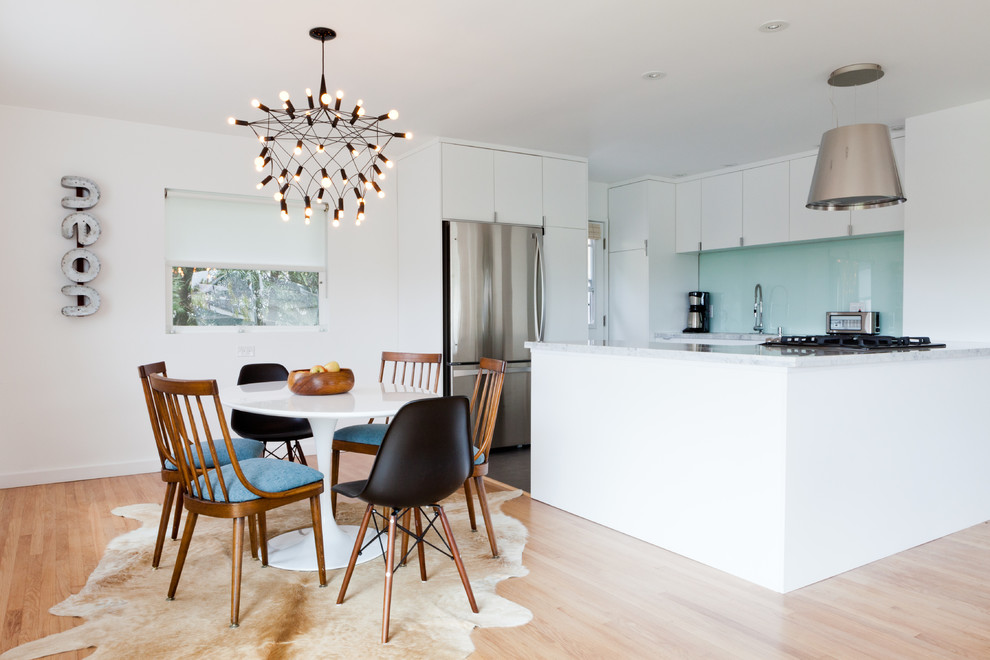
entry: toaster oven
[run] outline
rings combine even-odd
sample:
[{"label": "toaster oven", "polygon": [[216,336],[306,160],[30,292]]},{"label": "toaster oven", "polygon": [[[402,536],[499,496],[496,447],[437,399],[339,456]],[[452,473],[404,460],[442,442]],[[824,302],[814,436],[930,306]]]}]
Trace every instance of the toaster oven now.
[{"label": "toaster oven", "polygon": [[880,334],[879,312],[862,312],[826,312],[826,330],[828,334]]}]

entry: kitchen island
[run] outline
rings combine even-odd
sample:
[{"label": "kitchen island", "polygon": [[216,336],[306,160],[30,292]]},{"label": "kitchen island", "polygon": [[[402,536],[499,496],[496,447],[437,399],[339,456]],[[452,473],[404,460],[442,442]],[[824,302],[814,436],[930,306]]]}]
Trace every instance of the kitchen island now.
[{"label": "kitchen island", "polygon": [[532,343],[532,494],[533,498],[773,590],[784,593],[990,519],[990,404],[990,346],[954,344],[929,350],[845,354],[827,350],[801,352],[752,344],[724,345],[665,341],[645,346],[605,345],[586,343]]}]

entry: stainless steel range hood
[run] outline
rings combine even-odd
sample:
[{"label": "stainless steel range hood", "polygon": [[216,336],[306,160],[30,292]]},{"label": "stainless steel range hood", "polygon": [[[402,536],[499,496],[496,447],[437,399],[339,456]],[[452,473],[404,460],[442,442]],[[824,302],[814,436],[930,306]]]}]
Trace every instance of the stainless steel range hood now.
[{"label": "stainless steel range hood", "polygon": [[[906,201],[903,192],[893,153],[889,129],[885,124],[865,123],[843,126],[829,130],[823,135],[806,207],[810,209],[833,210],[866,209],[893,205]],[[878,81],[884,74],[879,64],[854,64],[833,71],[828,80],[829,86],[850,87]]]}]

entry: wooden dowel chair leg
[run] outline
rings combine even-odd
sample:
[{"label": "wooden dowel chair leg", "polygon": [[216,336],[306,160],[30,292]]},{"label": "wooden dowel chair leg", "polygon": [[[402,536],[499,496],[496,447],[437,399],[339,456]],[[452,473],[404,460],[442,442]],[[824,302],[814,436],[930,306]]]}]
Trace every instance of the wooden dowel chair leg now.
[{"label": "wooden dowel chair leg", "polygon": [[266,512],[263,511],[257,514],[257,519],[259,539],[261,559],[262,566],[267,568],[268,564],[267,528]]},{"label": "wooden dowel chair leg", "polygon": [[358,531],[355,543],[341,586],[336,603],[338,605],[342,603],[362,545],[374,508],[370,503],[367,507]]},{"label": "wooden dowel chair leg", "polygon": [[248,516],[248,525],[252,559],[258,560],[258,543],[257,520],[256,515]]},{"label": "wooden dowel chair leg", "polygon": [[470,486],[471,480],[469,477],[464,484],[464,491],[471,529],[473,532],[477,532],[475,513]]},{"label": "wooden dowel chair leg", "polygon": [[171,539],[175,541],[178,537],[178,532],[182,510],[183,510],[184,492],[183,488],[179,487],[177,491],[175,506],[175,510],[172,528]]},{"label": "wooden dowel chair leg", "polygon": [[[321,587],[327,587],[327,580],[324,551],[324,543],[322,523],[321,506],[319,496],[315,496],[310,499],[312,520],[320,583]],[[357,538],[363,539],[363,535]],[[267,549],[265,552],[267,561]]]},{"label": "wooden dowel chair leg", "polygon": [[421,578],[423,582],[427,581],[426,567],[425,562],[425,551],[424,544],[422,540],[423,535],[420,508],[414,508],[415,524],[415,528],[417,537],[418,555],[420,568]]},{"label": "wooden dowel chair leg", "polygon": [[492,523],[490,510],[487,499],[487,494],[484,484],[483,477],[479,476],[474,478],[479,501],[481,508],[493,557],[499,557],[498,550],[494,529]]},{"label": "wooden dowel chair leg", "polygon": [[479,612],[466,572],[466,570],[462,561],[448,520],[442,507],[438,506],[435,508],[438,513],[453,557],[472,610],[475,614]]},{"label": "wooden dowel chair leg", "polygon": [[231,610],[230,615],[231,623],[230,627],[235,628],[239,626],[239,616],[240,586],[242,570],[243,550],[243,538],[245,519],[244,517],[240,517],[233,520],[232,564],[231,587]]},{"label": "wooden dowel chair leg", "polygon": [[386,563],[385,586],[384,595],[382,633],[381,641],[384,645],[388,640],[390,609],[395,558],[394,553],[395,539],[397,523],[397,512],[394,508],[389,515]]},{"label": "wooden dowel chair leg", "polygon": [[[330,486],[331,488],[338,483],[339,475],[339,470],[340,450],[333,450],[331,458],[331,481]],[[337,508],[337,494],[335,491],[331,490],[330,496],[332,509],[332,515],[335,519]]]},{"label": "wooden dowel chair leg", "polygon": [[173,571],[167,595],[168,600],[173,600],[177,589],[178,584],[187,554],[198,516],[198,514],[192,512],[188,512],[185,527]]},{"label": "wooden dowel chair leg", "polygon": [[165,537],[169,526],[169,522],[171,511],[176,494],[178,483],[171,482],[166,484],[166,492],[161,515],[152,564],[153,569],[157,569],[159,565],[163,549]]}]

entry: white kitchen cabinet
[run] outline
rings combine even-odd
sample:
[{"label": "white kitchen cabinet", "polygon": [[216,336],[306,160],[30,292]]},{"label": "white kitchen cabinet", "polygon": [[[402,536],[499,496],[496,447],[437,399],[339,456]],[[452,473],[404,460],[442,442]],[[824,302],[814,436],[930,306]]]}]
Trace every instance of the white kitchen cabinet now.
[{"label": "white kitchen cabinet", "polygon": [[739,247],[743,236],[742,215],[742,172],[734,172],[726,174],[708,177],[701,180],[701,212],[702,250],[709,250]]},{"label": "white kitchen cabinet", "polygon": [[495,204],[494,171],[494,159],[492,150],[453,144],[441,144],[442,195],[442,213],[444,219],[467,220],[490,222],[494,221]]},{"label": "white kitchen cabinet", "polygon": [[789,167],[787,161],[743,170],[742,180],[742,211],[743,245],[748,246],[787,242],[789,237]]},{"label": "white kitchen cabinet", "polygon": [[649,182],[638,182],[609,189],[609,233],[607,246],[610,253],[628,250],[644,249],[649,234],[648,215],[649,210],[648,199]]},{"label": "white kitchen cabinet", "polygon": [[649,322],[650,296],[648,259],[644,248],[609,253],[609,309],[607,320],[609,342],[627,342],[634,345],[644,345],[650,341]]},{"label": "white kitchen cabinet", "polygon": [[493,151],[494,167],[494,216],[496,222],[503,223],[529,225],[542,225],[543,205],[542,158],[538,156],[504,151]]},{"label": "white kitchen cabinet", "polygon": [[587,224],[581,229],[547,226],[544,231],[543,247],[544,251],[546,307],[544,321],[544,341],[585,341],[588,337],[587,302],[588,290],[588,239]]},{"label": "white kitchen cabinet", "polygon": [[676,220],[675,232],[676,252],[680,253],[691,252],[697,252],[701,250],[701,179],[676,184]]},{"label": "white kitchen cabinet", "polygon": [[[904,227],[904,213],[905,203],[872,209],[855,210],[851,212],[851,235],[857,235],[872,234],[896,231],[902,231]],[[895,160],[903,187],[905,176],[905,148],[903,136],[892,139],[892,146]],[[909,197],[910,191],[906,191],[905,197]]]},{"label": "white kitchen cabinet", "polygon": [[790,241],[796,241],[849,236],[850,211],[832,211],[807,209],[806,204],[818,156],[814,155],[789,161],[790,173]]},{"label": "white kitchen cabinet", "polygon": [[542,161],[543,196],[543,212],[545,227],[564,227],[586,231],[589,218],[588,205],[588,196],[581,193],[588,188],[588,168],[586,162],[544,157]]},{"label": "white kitchen cabinet", "polygon": [[442,211],[444,219],[535,225],[542,225],[542,160],[539,156],[445,143],[441,146],[442,170]]}]

